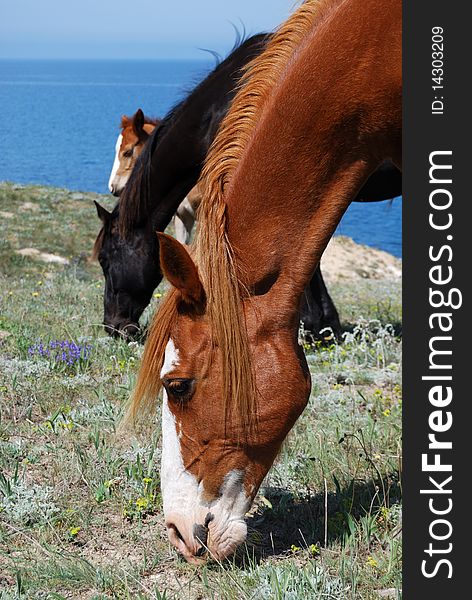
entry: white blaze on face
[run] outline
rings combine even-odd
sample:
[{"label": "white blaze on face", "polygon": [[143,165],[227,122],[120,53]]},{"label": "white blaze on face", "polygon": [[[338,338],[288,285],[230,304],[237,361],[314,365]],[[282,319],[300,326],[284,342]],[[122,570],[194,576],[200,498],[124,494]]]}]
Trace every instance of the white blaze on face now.
[{"label": "white blaze on face", "polygon": [[[168,406],[167,394],[164,389],[163,395],[162,414],[162,436],[161,483],[164,511],[165,515],[176,507],[189,509],[194,501],[198,491],[198,484],[195,477],[184,469],[181,453],[179,436],[177,432],[177,425],[174,416]],[[165,377],[173,368],[179,364],[177,351],[172,340],[169,340],[166,348],[164,362],[161,372],[161,378]]]},{"label": "white blaze on face", "polygon": [[119,153],[121,146],[123,140],[121,133],[118,137],[115,148],[115,157],[112,169],[109,180],[108,187],[111,193],[113,191],[113,182],[115,178],[120,165],[119,157]]},{"label": "white blaze on face", "polygon": [[[229,471],[224,478],[219,497],[210,503],[202,499],[204,491],[202,482],[199,483],[194,475],[185,470],[181,453],[180,440],[184,434],[169,407],[167,395],[164,390],[162,412],[162,438],[161,485],[164,513],[167,523],[172,523],[176,526],[188,545],[195,544],[193,551],[199,548],[193,537],[194,525],[207,523],[207,517],[210,513],[208,545],[215,558],[222,559],[233,551],[246,538],[247,530],[244,517],[251,503],[244,490],[244,472],[237,470]],[[163,366],[161,372],[161,379],[170,373],[179,363],[179,353],[171,339],[166,348]]]}]

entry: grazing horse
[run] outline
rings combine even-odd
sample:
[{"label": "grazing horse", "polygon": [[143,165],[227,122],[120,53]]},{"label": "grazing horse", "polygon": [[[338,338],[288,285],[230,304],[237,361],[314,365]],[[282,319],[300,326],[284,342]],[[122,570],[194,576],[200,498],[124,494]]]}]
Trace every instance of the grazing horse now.
[{"label": "grazing horse", "polygon": [[[158,247],[155,231],[164,231],[182,201],[196,183],[209,147],[235,93],[242,67],[261,52],[270,36],[258,35],[247,40],[238,47],[180,104],[171,111],[155,129],[136,162],[136,166],[112,214],[97,204],[97,211],[103,225],[94,247],[94,254],[100,261],[105,277],[104,308],[104,323],[106,331],[112,335],[139,333],[139,319],[162,277],[158,262]],[[306,329],[316,335],[323,327],[331,327],[337,334],[341,330],[336,309],[327,291],[318,268],[307,290],[300,314]],[[397,169],[387,165],[374,181],[366,183],[370,197],[377,200],[390,198],[401,193],[401,177]],[[187,230],[192,217],[188,209],[184,216]],[[264,219],[264,211],[260,211],[259,219]],[[360,192],[358,200],[366,196]]]},{"label": "grazing horse", "polygon": [[248,39],[241,44],[202,81],[183,101],[170,111],[154,130],[149,140],[144,146],[117,204],[111,213],[96,203],[97,213],[103,224],[94,246],[94,254],[101,264],[105,278],[104,303],[104,320],[105,330],[112,335],[126,334],[130,336],[139,332],[139,318],[151,299],[154,290],[162,279],[159,263],[158,246],[155,231],[163,231],[170,222],[179,205],[198,180],[205,157],[239,81],[241,68],[261,52],[267,37],[261,34]]},{"label": "grazing horse", "polygon": [[128,417],[155,406],[157,395],[163,386],[161,482],[164,512],[169,538],[186,559],[197,564],[207,552],[219,561],[230,554],[247,536],[244,517],[280,446],[308,401],[311,386],[308,365],[296,337],[301,298],[327,244],[348,205],[371,173],[387,158],[401,165],[401,0],[308,0],[280,27],[261,56],[252,61],[209,154],[203,172],[203,197],[199,212],[199,231],[190,252],[173,238],[159,232],[161,269],[173,287],[156,312],[146,345]]},{"label": "grazing horse", "polygon": [[[121,130],[116,143],[114,161],[108,184],[109,189],[112,194],[119,197],[127,182],[137,159],[155,128],[161,120],[149,118],[145,115],[140,107],[133,116],[122,115],[120,127]],[[195,221],[195,212],[200,202],[201,194],[197,184],[179,205],[174,218],[174,225],[177,239],[183,243],[189,243],[193,226]]]}]

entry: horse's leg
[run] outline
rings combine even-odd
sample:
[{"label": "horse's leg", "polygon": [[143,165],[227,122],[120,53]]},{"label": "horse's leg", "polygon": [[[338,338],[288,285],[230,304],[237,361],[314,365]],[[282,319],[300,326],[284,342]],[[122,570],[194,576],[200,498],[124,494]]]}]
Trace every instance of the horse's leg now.
[{"label": "horse's leg", "polygon": [[189,240],[188,235],[183,222],[178,214],[176,214],[173,219],[174,223],[175,232],[175,236],[178,241],[184,244],[187,244]]},{"label": "horse's leg", "polygon": [[192,207],[187,198],[185,198],[179,206],[176,213],[174,220],[176,239],[182,243],[187,244],[190,242],[192,228],[195,221],[195,215]]},{"label": "horse's leg", "polygon": [[315,337],[319,337],[320,331],[327,327],[331,328],[336,337],[340,338],[341,332],[341,326],[337,310],[328,292],[321,273],[319,265],[304,293],[300,313],[300,317],[306,331]]},{"label": "horse's leg", "polygon": [[309,338],[318,338],[321,327],[322,315],[320,306],[318,305],[313,296],[310,285],[305,288],[300,307],[300,322],[303,327],[303,331],[307,334]]}]

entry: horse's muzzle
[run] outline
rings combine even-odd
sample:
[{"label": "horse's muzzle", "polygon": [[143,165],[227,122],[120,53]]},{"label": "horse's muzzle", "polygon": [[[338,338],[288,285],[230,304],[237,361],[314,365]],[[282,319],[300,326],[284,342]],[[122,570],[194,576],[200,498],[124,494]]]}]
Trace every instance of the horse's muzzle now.
[{"label": "horse's muzzle", "polygon": [[121,191],[122,193],[123,188],[121,188],[119,189],[113,186],[109,186],[111,187],[109,188],[112,195],[116,197],[120,197]]},{"label": "horse's muzzle", "polygon": [[134,339],[141,335],[141,330],[139,324],[127,321],[128,322],[117,322],[119,323],[105,322],[104,324],[104,328],[107,334],[115,338]]}]

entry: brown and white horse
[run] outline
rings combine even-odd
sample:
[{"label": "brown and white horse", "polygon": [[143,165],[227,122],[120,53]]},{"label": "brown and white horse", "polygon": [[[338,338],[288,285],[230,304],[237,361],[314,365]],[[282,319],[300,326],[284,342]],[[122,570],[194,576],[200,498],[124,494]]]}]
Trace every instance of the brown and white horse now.
[{"label": "brown and white horse", "polygon": [[158,392],[163,387],[162,423],[163,439],[161,478],[164,512],[170,540],[188,561],[198,563],[206,552],[219,560],[229,555],[246,537],[245,515],[282,442],[307,403],[311,385],[306,360],[297,340],[298,311],[304,289],[347,206],[369,175],[386,159],[401,163],[401,0],[307,0],[274,35],[263,54],[253,61],[209,154],[203,174],[204,192],[199,214],[199,230],[191,252],[167,235],[159,233],[161,268],[173,287],[155,316],[146,346],[128,418],[155,405]]},{"label": "brown and white horse", "polygon": [[[120,126],[121,130],[115,146],[115,156],[108,186],[111,193],[116,196],[120,196],[130,176],[136,162],[151,134],[161,121],[157,119],[150,118],[145,115],[140,107],[133,116],[122,115]],[[178,207],[174,219],[176,239],[185,244],[189,243],[196,216],[196,212],[201,200],[201,192],[198,183],[188,194]]]},{"label": "brown and white horse", "polygon": [[115,196],[119,196],[123,190],[130,176],[137,158],[141,153],[151,134],[160,121],[159,119],[153,119],[145,116],[142,110],[138,109],[132,117],[122,115],[120,126],[121,130],[115,146],[115,156],[113,165],[109,180],[108,187],[111,193]]}]

